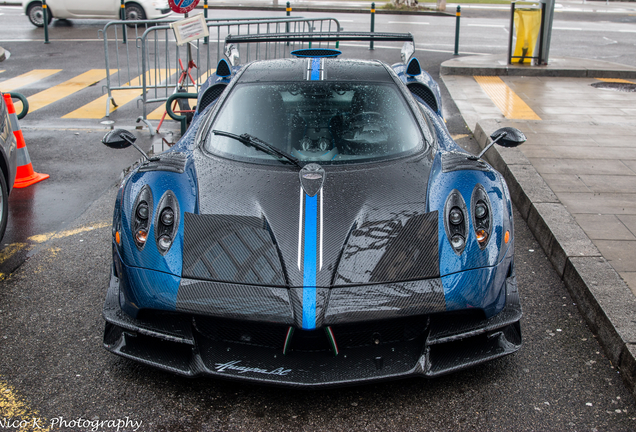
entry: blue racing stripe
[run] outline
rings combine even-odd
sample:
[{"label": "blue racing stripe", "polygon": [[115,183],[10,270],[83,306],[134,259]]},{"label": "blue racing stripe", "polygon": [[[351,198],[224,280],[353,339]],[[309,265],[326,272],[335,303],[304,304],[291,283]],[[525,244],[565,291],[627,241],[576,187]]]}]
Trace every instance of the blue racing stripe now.
[{"label": "blue racing stripe", "polygon": [[312,60],[310,81],[311,80],[320,80],[320,63],[321,59],[319,58],[313,58]]},{"label": "blue racing stripe", "polygon": [[317,194],[312,197],[305,194],[304,242],[303,281],[303,318],[302,325],[303,329],[308,330],[316,329],[316,273],[317,251]]}]

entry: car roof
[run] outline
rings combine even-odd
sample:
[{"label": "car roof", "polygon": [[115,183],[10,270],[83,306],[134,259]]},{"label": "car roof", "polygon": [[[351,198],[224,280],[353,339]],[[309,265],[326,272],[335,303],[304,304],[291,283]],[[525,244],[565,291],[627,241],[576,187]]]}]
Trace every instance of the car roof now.
[{"label": "car roof", "polygon": [[271,60],[255,61],[247,65],[245,70],[240,79],[241,83],[262,82],[304,82],[310,80],[312,68],[320,69],[319,80],[329,81],[372,82],[394,82],[387,69],[381,61],[375,61],[348,59],[322,58],[290,58]]}]

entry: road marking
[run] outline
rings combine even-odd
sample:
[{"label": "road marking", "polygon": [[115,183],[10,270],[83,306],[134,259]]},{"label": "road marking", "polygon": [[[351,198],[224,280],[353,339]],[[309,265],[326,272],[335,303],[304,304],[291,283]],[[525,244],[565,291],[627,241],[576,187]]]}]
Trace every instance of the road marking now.
[{"label": "road marking", "polygon": [[[29,103],[29,111],[30,113],[75,93],[100,81],[106,77],[106,69],[92,69],[73,78],[65,82],[49,88],[32,96],[27,98]],[[16,104],[16,112],[20,112],[22,108],[22,104],[18,101]]]},{"label": "road marking", "polygon": [[634,84],[634,82],[629,80],[614,78],[594,78],[596,79],[604,82],[617,83],[623,83]]},{"label": "road marking", "polygon": [[67,237],[90,231],[107,227],[109,227],[113,224],[110,222],[100,222],[95,224],[82,227],[74,229],[37,235],[30,237],[27,239],[35,243],[43,243],[49,240],[54,239],[58,239]]},{"label": "road marking", "polygon": [[536,120],[542,120],[527,104],[498,77],[486,76],[474,76],[474,78],[481,87],[506,118],[511,119]]},{"label": "road marking", "polygon": [[0,263],[4,262],[12,257],[12,256],[23,248],[27,246],[27,244],[25,243],[13,243],[6,246],[1,250],[0,251]]},{"label": "road marking", "polygon": [[[112,103],[108,102],[108,94],[105,95],[81,107],[70,113],[63,116],[62,118],[81,119],[100,119],[106,116],[106,109],[108,109],[109,113],[114,111],[118,108],[140,97],[142,93],[142,89],[125,89],[121,90],[113,90],[112,95],[117,106],[113,107]],[[154,85],[155,71],[161,77],[166,77],[166,70],[162,69],[157,71],[154,70],[146,72],[147,85]],[[142,86],[142,76],[140,75],[124,85],[124,87],[129,86]]]},{"label": "road marking", "polygon": [[404,21],[390,21],[387,23],[392,24],[407,24],[424,25],[428,25],[431,23],[427,22],[422,22]]},{"label": "road marking", "polygon": [[478,24],[467,24],[467,26],[476,27],[496,28],[505,28],[505,26],[503,25],[496,25]]},{"label": "road marking", "polygon": [[[162,103],[160,106],[147,115],[147,119],[152,120],[161,120],[162,117],[165,111],[165,103]],[[215,68],[202,74],[199,78],[199,85],[205,82],[211,74],[216,72],[216,68]],[[166,113],[166,119],[171,119]]]},{"label": "road marking", "polygon": [[31,431],[48,432],[50,429],[48,420],[39,415],[38,411],[30,408],[24,400],[16,394],[15,389],[6,382],[0,379],[0,420],[8,420],[19,426],[14,429],[21,432],[26,431]]},{"label": "road marking", "polygon": [[48,77],[63,70],[60,69],[36,69],[31,71],[13,78],[0,82],[0,89],[4,92],[10,92],[15,90],[19,88],[27,86],[33,83]]}]

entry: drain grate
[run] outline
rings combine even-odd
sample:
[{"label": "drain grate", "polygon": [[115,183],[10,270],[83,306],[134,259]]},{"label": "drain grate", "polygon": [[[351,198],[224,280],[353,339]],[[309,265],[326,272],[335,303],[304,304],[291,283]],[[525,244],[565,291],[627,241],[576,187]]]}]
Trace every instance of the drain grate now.
[{"label": "drain grate", "polygon": [[636,92],[636,84],[631,83],[613,82],[599,82],[591,84],[591,85],[596,88],[610,90],[614,91],[629,92]]}]

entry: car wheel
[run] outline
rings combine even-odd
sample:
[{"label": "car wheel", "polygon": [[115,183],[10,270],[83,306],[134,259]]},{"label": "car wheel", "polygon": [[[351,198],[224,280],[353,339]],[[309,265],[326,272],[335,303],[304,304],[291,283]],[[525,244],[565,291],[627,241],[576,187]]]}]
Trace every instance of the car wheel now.
[{"label": "car wheel", "polygon": [[[136,4],[127,4],[125,10],[126,20],[132,20],[130,21],[141,20],[146,20],[146,15],[142,7]],[[128,24],[129,27],[134,27],[134,25]]]},{"label": "car wheel", "polygon": [[6,181],[3,173],[0,171],[0,240],[3,237],[6,229],[8,217],[8,194]]},{"label": "car wheel", "polygon": [[[43,9],[41,3],[34,3],[29,6],[27,11],[27,15],[29,19],[32,24],[38,27],[44,27],[44,14]],[[52,19],[52,15],[49,7],[47,15],[48,15],[48,23],[50,26]]]}]

